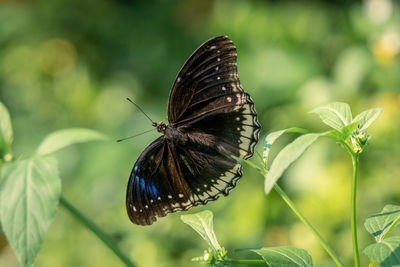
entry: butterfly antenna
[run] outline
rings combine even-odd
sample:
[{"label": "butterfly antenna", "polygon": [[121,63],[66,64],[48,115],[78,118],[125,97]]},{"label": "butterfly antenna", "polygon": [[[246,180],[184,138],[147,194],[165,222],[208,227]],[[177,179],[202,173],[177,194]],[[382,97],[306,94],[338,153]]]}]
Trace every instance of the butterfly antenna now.
[{"label": "butterfly antenna", "polygon": [[129,139],[142,135],[151,131],[155,130],[157,128],[153,128],[153,129],[148,130],[144,132],[131,136],[125,138],[119,139],[118,138],[117,142],[121,142],[125,140]]},{"label": "butterfly antenna", "polygon": [[156,122],[153,121],[140,107],[129,98],[127,98],[127,100],[137,107],[152,123],[153,126],[156,126],[157,125]]}]

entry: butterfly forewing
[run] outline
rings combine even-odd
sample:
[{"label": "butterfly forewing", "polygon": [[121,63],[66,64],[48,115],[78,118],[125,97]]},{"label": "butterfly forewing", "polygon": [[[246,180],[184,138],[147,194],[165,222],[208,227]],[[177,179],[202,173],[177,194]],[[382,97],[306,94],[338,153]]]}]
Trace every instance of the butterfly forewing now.
[{"label": "butterfly forewing", "polygon": [[205,204],[209,201],[217,199],[221,195],[227,195],[234,187],[242,175],[241,166],[232,156],[247,158],[253,155],[260,129],[253,103],[250,97],[242,88],[237,74],[236,59],[237,55],[235,46],[227,36],[220,36],[207,41],[192,54],[179,72],[170,93],[168,109],[169,128],[171,132],[160,137],[147,147],[137,160],[132,171],[128,186],[127,197],[127,204],[128,214],[133,223],[144,225],[152,224],[158,217],[162,217],[171,212],[186,210],[193,206]]},{"label": "butterfly forewing", "polygon": [[[212,102],[216,97],[229,93],[224,90],[228,82],[238,82],[237,76],[236,59],[237,55],[235,46],[229,38],[225,36],[220,36],[212,39],[204,43],[191,55],[179,72],[171,90],[168,107],[168,118],[170,123],[174,123],[185,119],[185,112],[188,108],[202,101]],[[220,92],[216,93],[216,88],[220,88]]]}]

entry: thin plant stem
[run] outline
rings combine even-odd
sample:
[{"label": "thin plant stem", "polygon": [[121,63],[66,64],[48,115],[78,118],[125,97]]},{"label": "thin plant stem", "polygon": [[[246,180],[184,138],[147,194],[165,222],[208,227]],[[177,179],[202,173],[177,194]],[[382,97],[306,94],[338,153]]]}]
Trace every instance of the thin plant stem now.
[{"label": "thin plant stem", "polygon": [[267,265],[267,263],[263,260],[254,260],[244,259],[240,260],[228,259],[229,260],[225,260],[224,263],[235,264],[239,264],[256,265]]},{"label": "thin plant stem", "polygon": [[352,153],[351,154],[352,161],[353,167],[353,181],[351,199],[351,204],[352,208],[351,219],[352,239],[353,243],[354,261],[355,267],[359,267],[360,265],[360,259],[358,246],[357,229],[357,220],[356,216],[357,214],[356,212],[357,198],[358,168],[358,154]]},{"label": "thin plant stem", "polygon": [[[336,264],[336,265],[340,267],[344,267],[344,265],[336,254],[333,250],[324,239],[320,233],[317,230],[308,220],[295,205],[288,196],[279,186],[276,182],[274,186],[275,191],[278,193],[285,202],[292,210],[295,214],[306,226],[313,234],[317,239]],[[256,169],[264,178],[267,172],[265,165],[263,169],[260,168],[256,166],[252,163],[246,160],[244,162],[248,164],[252,167]]]},{"label": "thin plant stem", "polygon": [[114,240],[108,235],[104,231],[85,215],[81,212],[66,199],[62,195],[60,198],[60,204],[65,207],[68,211],[88,229],[94,233],[108,248],[112,250],[115,254],[126,266],[130,267],[134,267],[136,266],[126,254],[122,252]]},{"label": "thin plant stem", "polygon": [[344,267],[344,265],[336,254],[316,229],[295,205],[286,194],[279,186],[278,184],[275,184],[274,187],[275,190],[281,197],[292,210],[295,214],[305,225],[313,234],[317,239],[336,264],[336,265],[340,267]]},{"label": "thin plant stem", "polygon": [[369,267],[373,267],[374,266],[374,262],[375,261],[371,260],[368,266]]}]

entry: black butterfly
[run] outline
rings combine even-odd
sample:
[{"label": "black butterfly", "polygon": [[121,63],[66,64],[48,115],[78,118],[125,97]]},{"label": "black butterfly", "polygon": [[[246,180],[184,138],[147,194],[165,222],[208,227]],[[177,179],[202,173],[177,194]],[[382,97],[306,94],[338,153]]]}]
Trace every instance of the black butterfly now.
[{"label": "black butterfly", "polygon": [[169,96],[168,111],[169,125],[162,122],[153,124],[162,135],[147,146],[136,162],[131,173],[127,189],[126,206],[129,217],[133,223],[141,225],[149,225],[156,221],[156,217],[162,217],[172,212],[187,210],[193,206],[203,205],[210,201],[215,200],[222,194],[226,196],[234,187],[242,175],[241,166],[231,155],[247,159],[252,156],[257,142],[260,128],[253,102],[250,97],[242,88],[237,73],[237,55],[236,48],[230,39],[225,36],[219,36],[205,42],[193,53],[183,66],[176,78]]}]

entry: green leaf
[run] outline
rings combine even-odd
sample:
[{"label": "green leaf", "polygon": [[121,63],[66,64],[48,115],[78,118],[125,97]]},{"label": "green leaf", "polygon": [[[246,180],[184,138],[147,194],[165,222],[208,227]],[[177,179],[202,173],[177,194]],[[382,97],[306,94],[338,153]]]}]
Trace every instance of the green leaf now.
[{"label": "green leaf", "polygon": [[218,242],[213,229],[213,214],[210,210],[206,210],[201,212],[193,214],[185,215],[181,215],[181,220],[185,223],[192,227],[203,239],[207,241],[210,247],[214,249],[215,252],[222,249]]},{"label": "green leaf", "polygon": [[381,242],[387,235],[400,221],[400,206],[394,205],[386,205],[381,212],[370,216],[365,221],[364,225],[367,231],[374,236],[377,242]]},{"label": "green leaf", "polygon": [[332,138],[337,140],[338,141],[342,141],[346,140],[342,132],[336,130],[332,130],[327,132],[324,134],[324,136]]},{"label": "green leaf", "polygon": [[0,102],[0,151],[9,152],[10,147],[13,140],[13,134],[10,116],[6,107]]},{"label": "green leaf", "polygon": [[274,185],[281,176],[285,170],[289,167],[290,164],[300,157],[305,150],[321,136],[325,135],[327,133],[313,133],[309,134],[306,134],[299,137],[282,149],[276,157],[273,162],[269,171],[265,177],[265,193],[269,194]]},{"label": "green leaf", "polygon": [[379,263],[383,267],[389,267],[400,266],[400,236],[393,236],[395,237],[390,237],[382,241],[383,242],[373,244],[364,249],[363,253],[373,260]]},{"label": "green leaf", "polygon": [[287,133],[296,133],[305,134],[310,132],[309,130],[301,128],[293,127],[294,128],[290,128],[273,132],[267,135],[264,141],[264,148],[263,155],[263,159],[265,166],[267,163],[267,162],[271,148],[273,144],[282,134]]},{"label": "green leaf", "polygon": [[61,183],[58,172],[56,160],[53,158],[36,156],[32,158],[11,163],[4,164],[1,171],[0,190],[0,217],[3,230],[21,265],[26,266],[30,266],[33,262],[39,250],[44,238],[46,232],[56,213],[61,192]]},{"label": "green leaf", "polygon": [[329,126],[339,131],[345,126],[352,122],[352,116],[351,112],[350,107],[347,103],[337,102],[333,102],[335,103],[331,103],[324,105],[320,106],[309,112],[318,114],[323,122]]},{"label": "green leaf", "polygon": [[312,259],[310,255],[308,254],[306,250],[288,246],[282,247],[271,247],[251,250],[260,255],[270,267],[279,267],[283,266],[288,267],[299,267],[297,266],[305,267],[309,267],[313,266]]},{"label": "green leaf", "polygon": [[355,123],[355,121],[359,121],[359,129],[362,131],[364,131],[375,121],[382,111],[382,108],[374,108],[365,111],[357,115],[353,120]]},{"label": "green leaf", "polygon": [[107,138],[102,134],[97,132],[89,129],[77,128],[72,128],[70,129],[60,130],[50,134],[44,139],[37,149],[36,153],[39,155],[46,155],[54,152],[67,146],[77,143],[99,140],[104,140]]},{"label": "green leaf", "polygon": [[353,122],[348,125],[344,126],[341,130],[341,131],[343,135],[344,140],[348,139],[352,134],[359,124],[359,121],[354,121],[356,122]]}]

